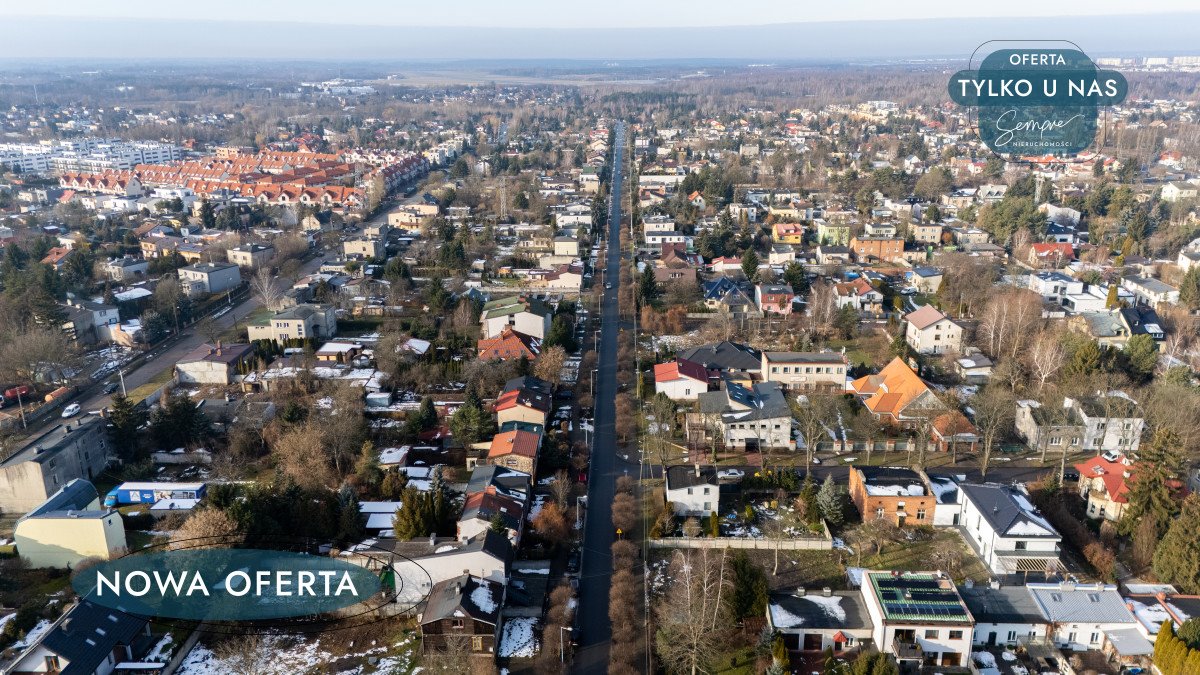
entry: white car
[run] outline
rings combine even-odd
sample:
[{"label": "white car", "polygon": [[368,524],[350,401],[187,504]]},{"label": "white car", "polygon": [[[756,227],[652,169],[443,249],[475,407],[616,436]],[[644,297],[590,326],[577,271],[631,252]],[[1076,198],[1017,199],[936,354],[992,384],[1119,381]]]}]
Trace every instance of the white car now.
[{"label": "white car", "polygon": [[744,472],[740,470],[731,468],[718,471],[717,474],[718,481],[729,481],[733,482],[742,480],[744,477]]},{"label": "white car", "polygon": [[76,403],[73,403],[65,407],[61,415],[62,418],[69,418],[74,416],[78,414],[81,410],[80,405]]}]

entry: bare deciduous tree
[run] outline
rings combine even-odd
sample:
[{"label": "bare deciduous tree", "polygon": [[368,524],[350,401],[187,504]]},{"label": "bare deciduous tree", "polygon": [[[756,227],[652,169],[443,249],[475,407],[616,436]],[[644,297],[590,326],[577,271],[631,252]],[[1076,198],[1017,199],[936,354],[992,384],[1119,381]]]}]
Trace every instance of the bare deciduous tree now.
[{"label": "bare deciduous tree", "polygon": [[671,566],[671,582],[655,608],[658,625],[657,644],[659,657],[671,672],[709,672],[714,659],[722,652],[725,627],[731,624],[726,615],[728,610],[719,599],[721,589],[728,581],[724,578],[722,560],[724,554],[708,549],[677,551]]},{"label": "bare deciduous tree", "polygon": [[1030,370],[1038,383],[1038,392],[1041,393],[1048,380],[1058,373],[1065,364],[1065,352],[1062,342],[1062,337],[1060,333],[1050,330],[1043,330],[1034,340],[1028,351],[1028,359]]},{"label": "bare deciduous tree", "polygon": [[284,289],[267,266],[262,266],[255,273],[250,281],[250,288],[254,298],[263,306],[272,311],[278,310],[284,294]]},{"label": "bare deciduous tree", "polygon": [[240,675],[263,675],[272,671],[276,659],[263,635],[248,633],[227,637],[213,649],[214,656],[221,661],[221,667],[228,672]]}]

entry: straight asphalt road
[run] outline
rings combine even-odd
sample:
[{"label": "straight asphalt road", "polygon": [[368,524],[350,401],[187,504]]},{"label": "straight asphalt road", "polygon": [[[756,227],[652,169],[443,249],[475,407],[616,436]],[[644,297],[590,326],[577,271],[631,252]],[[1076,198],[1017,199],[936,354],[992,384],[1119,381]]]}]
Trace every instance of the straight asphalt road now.
[{"label": "straight asphalt road", "polygon": [[624,124],[617,124],[611,183],[605,282],[612,285],[603,291],[601,306],[601,331],[595,401],[595,433],[588,488],[588,503],[581,560],[580,605],[580,648],[576,655],[573,672],[591,675],[607,673],[612,630],[608,616],[609,594],[612,565],[610,548],[615,537],[611,517],[611,505],[615,495],[615,480],[622,471],[617,468],[615,425],[615,397],[617,390],[618,290],[621,250],[619,237],[621,222],[622,169],[625,133]]}]

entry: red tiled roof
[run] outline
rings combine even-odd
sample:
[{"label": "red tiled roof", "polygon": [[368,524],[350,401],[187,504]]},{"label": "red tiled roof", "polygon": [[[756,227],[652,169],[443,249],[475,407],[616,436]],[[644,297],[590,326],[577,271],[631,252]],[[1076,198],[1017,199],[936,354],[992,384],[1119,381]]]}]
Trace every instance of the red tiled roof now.
[{"label": "red tiled roof", "polygon": [[1079,474],[1081,480],[1088,479],[1101,478],[1105,486],[1105,490],[1110,500],[1120,503],[1128,502],[1129,483],[1135,472],[1135,465],[1125,465],[1126,456],[1118,456],[1117,461],[1109,461],[1103,456],[1095,456],[1086,461],[1074,465]]},{"label": "red tiled roof", "polygon": [[509,455],[516,455],[529,458],[536,458],[540,439],[539,435],[532,432],[520,430],[516,430],[497,434],[493,438],[488,453],[489,459]]},{"label": "red tiled roof", "polygon": [[703,366],[692,361],[684,359],[677,359],[671,362],[654,365],[654,377],[656,382],[665,382],[688,378],[707,384],[709,375]]}]

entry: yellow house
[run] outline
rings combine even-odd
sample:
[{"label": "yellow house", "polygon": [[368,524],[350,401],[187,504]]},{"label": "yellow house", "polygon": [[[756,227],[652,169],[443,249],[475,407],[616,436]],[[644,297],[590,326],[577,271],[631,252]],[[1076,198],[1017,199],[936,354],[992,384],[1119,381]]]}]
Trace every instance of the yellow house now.
[{"label": "yellow house", "polygon": [[516,389],[502,394],[496,401],[495,410],[497,418],[497,423],[500,427],[509,422],[521,422],[545,426],[547,416],[550,410],[550,401],[547,395],[526,389]]},{"label": "yellow house", "polygon": [[804,228],[802,224],[794,222],[778,222],[773,225],[773,239],[776,243],[795,244],[803,244],[804,238]]},{"label": "yellow house", "polygon": [[85,558],[94,557],[107,560],[126,551],[125,527],[118,511],[101,509],[97,492],[91,483],[82,479],[75,479],[17,522],[14,534],[17,553],[33,567],[72,568]]}]

